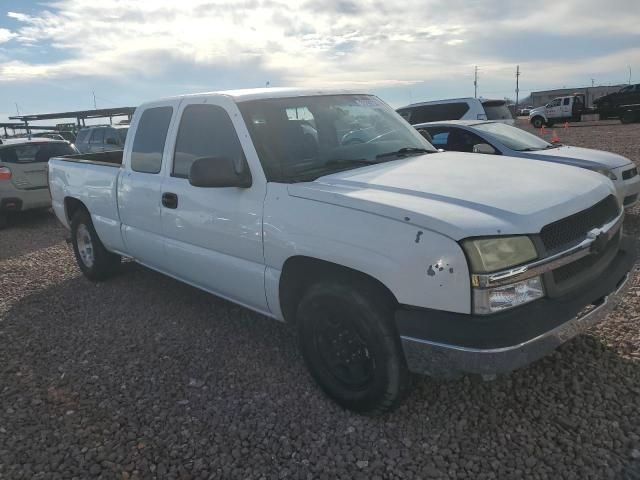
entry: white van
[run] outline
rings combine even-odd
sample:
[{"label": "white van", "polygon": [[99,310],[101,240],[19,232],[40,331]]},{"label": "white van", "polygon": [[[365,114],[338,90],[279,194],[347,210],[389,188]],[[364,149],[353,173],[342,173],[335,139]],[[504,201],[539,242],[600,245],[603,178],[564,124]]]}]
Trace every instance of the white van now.
[{"label": "white van", "polygon": [[505,100],[500,100],[469,98],[460,98],[416,103],[397,109],[397,112],[411,124],[425,123],[429,122],[451,120],[490,120],[505,123],[510,125],[514,125],[514,120]]}]

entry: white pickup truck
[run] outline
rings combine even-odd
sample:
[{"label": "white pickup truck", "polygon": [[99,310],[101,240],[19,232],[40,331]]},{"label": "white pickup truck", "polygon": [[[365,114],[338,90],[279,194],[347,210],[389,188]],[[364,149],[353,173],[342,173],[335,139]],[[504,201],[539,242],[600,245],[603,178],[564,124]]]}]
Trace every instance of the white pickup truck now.
[{"label": "white pickup truck", "polygon": [[[144,104],[136,110],[123,151],[54,158],[49,163],[49,179],[55,215],[71,230],[73,246],[79,267],[89,279],[102,280],[116,269],[122,256],[273,318],[296,324],[305,363],[323,390],[342,405],[360,412],[378,413],[395,407],[410,387],[410,372],[450,376],[466,372],[490,376],[527,365],[604,317],[617,300],[635,262],[634,250],[622,233],[623,211],[610,181],[602,175],[569,166],[502,157],[438,151],[378,97],[360,93],[267,89],[190,95]],[[342,142],[358,129],[369,132],[363,142]]]}]

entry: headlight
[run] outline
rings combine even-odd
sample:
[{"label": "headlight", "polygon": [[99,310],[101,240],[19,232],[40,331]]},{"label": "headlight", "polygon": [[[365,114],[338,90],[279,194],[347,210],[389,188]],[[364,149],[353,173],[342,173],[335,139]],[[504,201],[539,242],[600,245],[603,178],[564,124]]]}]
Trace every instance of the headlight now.
[{"label": "headlight", "polygon": [[617,180],[617,176],[610,170],[605,168],[602,168],[598,169],[594,169],[592,170],[603,175],[607,177],[612,180]]},{"label": "headlight", "polygon": [[544,291],[540,277],[536,276],[531,278],[508,285],[487,289],[473,289],[473,311],[477,314],[489,314],[512,308],[535,300],[544,296]]},{"label": "headlight", "polygon": [[463,241],[462,245],[466,253],[470,263],[472,273],[482,273],[495,271],[518,265],[537,258],[537,252],[530,238],[526,236],[513,236],[511,237],[499,237],[479,239],[471,239]]}]

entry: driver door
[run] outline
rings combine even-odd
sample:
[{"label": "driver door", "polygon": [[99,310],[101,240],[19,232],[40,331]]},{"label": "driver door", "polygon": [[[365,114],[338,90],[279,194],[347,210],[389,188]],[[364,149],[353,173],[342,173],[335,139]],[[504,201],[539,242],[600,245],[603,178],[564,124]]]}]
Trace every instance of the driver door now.
[{"label": "driver door", "polygon": [[262,213],[267,184],[254,179],[250,188],[228,187],[195,187],[189,183],[189,170],[195,159],[206,157],[224,157],[233,160],[240,168],[247,168],[245,150],[250,142],[243,147],[240,138],[248,139],[249,135],[235,103],[226,98],[188,97],[179,106],[178,120],[169,150],[169,164],[162,187],[162,225],[168,272],[189,283],[259,311],[268,312],[264,286],[265,268],[262,241]]},{"label": "driver door", "polygon": [[556,119],[561,117],[561,105],[562,99],[558,98],[553,100],[553,101],[546,105],[545,110],[545,114],[548,119]]}]

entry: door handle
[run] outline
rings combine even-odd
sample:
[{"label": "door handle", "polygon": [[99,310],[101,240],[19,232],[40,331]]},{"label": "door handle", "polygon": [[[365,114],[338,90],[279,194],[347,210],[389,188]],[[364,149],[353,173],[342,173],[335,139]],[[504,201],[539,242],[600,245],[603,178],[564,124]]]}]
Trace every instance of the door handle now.
[{"label": "door handle", "polygon": [[162,205],[167,208],[176,209],[178,206],[178,196],[174,193],[166,192],[162,194]]}]

